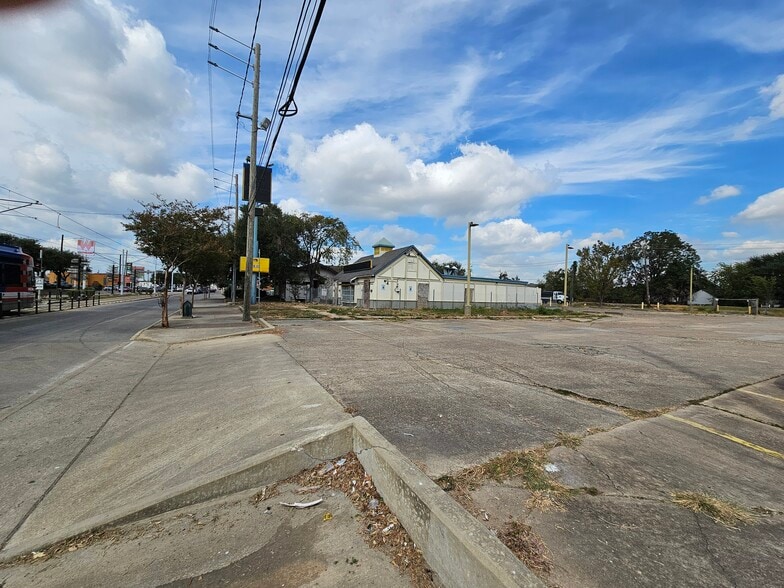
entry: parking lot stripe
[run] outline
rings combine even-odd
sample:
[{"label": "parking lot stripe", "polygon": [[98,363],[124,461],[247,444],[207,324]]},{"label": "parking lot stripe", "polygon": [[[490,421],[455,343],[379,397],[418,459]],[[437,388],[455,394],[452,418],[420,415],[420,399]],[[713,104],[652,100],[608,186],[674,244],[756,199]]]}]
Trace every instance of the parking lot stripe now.
[{"label": "parking lot stripe", "polygon": [[771,449],[760,446],[745,440],[723,432],[718,430],[687,419],[664,413],[663,417],[689,425],[696,428],[713,434],[768,455],[784,460],[784,454]]},{"label": "parking lot stripe", "polygon": [[774,400],[781,402],[784,402],[784,399],[760,393],[745,389],[739,389],[738,391],[750,394],[769,399]]}]

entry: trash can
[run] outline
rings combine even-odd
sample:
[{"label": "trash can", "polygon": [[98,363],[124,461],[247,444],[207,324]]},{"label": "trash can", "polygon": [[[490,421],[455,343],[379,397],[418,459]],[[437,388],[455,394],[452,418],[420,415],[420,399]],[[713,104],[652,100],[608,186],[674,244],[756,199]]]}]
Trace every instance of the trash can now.
[{"label": "trash can", "polygon": [[192,317],[192,303],[187,300],[183,302],[182,309],[182,316],[185,317]]}]

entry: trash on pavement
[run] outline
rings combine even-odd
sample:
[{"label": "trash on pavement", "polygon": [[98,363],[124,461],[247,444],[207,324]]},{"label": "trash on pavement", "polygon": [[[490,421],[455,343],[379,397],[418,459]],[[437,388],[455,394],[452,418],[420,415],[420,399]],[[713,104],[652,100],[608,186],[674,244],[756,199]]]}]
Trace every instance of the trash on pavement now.
[{"label": "trash on pavement", "polygon": [[301,509],[308,508],[320,504],[324,500],[320,498],[311,502],[299,503],[301,502],[289,503],[281,502],[280,505],[284,506]]}]

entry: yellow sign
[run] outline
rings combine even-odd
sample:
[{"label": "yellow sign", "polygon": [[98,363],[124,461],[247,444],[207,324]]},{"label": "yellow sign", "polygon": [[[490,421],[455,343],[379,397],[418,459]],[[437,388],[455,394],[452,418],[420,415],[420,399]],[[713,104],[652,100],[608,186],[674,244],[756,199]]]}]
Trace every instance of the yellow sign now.
[{"label": "yellow sign", "polygon": [[[253,258],[253,273],[269,273],[269,258]],[[246,261],[246,257],[241,255],[240,262],[240,271],[245,273],[247,264]]]}]

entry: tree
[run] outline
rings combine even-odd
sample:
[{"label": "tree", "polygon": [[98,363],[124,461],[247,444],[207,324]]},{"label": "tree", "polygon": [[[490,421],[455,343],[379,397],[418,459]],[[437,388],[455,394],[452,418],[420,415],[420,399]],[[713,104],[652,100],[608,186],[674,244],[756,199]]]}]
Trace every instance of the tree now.
[{"label": "tree", "polygon": [[287,282],[294,281],[300,272],[299,268],[308,261],[304,251],[300,246],[300,238],[303,226],[302,220],[299,216],[283,212],[277,205],[271,204],[263,207],[259,220],[259,240],[260,256],[270,258],[270,270],[269,279],[281,297],[285,296]]},{"label": "tree", "polygon": [[353,254],[360,246],[358,242],[350,233],[341,219],[319,215],[302,214],[300,218],[302,223],[302,228],[299,238],[299,242],[307,257],[307,269],[309,280],[309,299],[311,301],[319,265],[323,262],[344,264],[348,262]]},{"label": "tree", "polygon": [[599,304],[603,305],[604,300],[613,289],[625,266],[625,260],[621,249],[613,244],[607,244],[599,241],[590,248],[586,247],[578,251],[576,255],[580,258],[578,269],[581,283],[586,289],[590,297],[598,300]]},{"label": "tree", "polygon": [[230,235],[206,233],[202,242],[200,254],[181,264],[180,268],[186,276],[186,280],[188,283],[205,285],[224,282],[230,266],[231,239]]},{"label": "tree", "polygon": [[40,243],[36,239],[20,237],[9,233],[0,233],[0,244],[5,244],[5,245],[21,247],[23,252],[36,258],[41,247]]},{"label": "tree", "polygon": [[562,269],[548,271],[543,277],[539,284],[540,288],[547,291],[559,291],[563,288],[564,278],[564,270]]},{"label": "tree", "polygon": [[[132,231],[135,235],[137,246],[145,254],[158,258],[161,262],[167,284],[169,275],[174,268],[184,265],[207,253],[212,241],[211,237],[221,235],[221,226],[226,220],[226,210],[198,206],[187,200],[169,202],[157,193],[154,202],[142,204],[144,210],[131,212],[124,217],[129,221],[123,224],[126,230]],[[164,289],[163,294],[161,327],[169,328],[168,311],[168,290]]]},{"label": "tree", "polygon": [[665,230],[660,232],[648,231],[622,248],[626,262],[626,267],[621,280],[622,284],[637,291],[640,296],[644,295],[646,302],[656,301],[665,303],[686,301],[688,297],[690,269],[694,267],[696,284],[707,282],[705,275],[700,266],[700,258],[692,246],[683,240],[674,232]]},{"label": "tree", "polygon": [[440,273],[446,275],[465,276],[466,271],[462,264],[457,261],[452,260],[442,263],[431,261],[431,265]]}]

